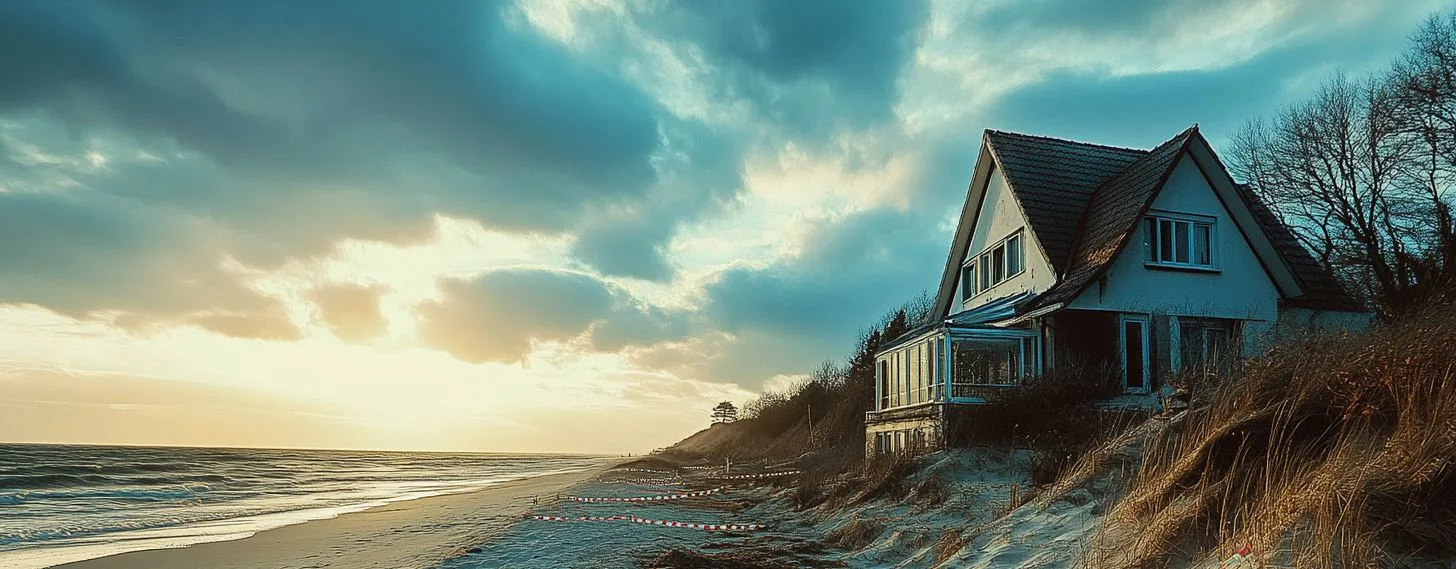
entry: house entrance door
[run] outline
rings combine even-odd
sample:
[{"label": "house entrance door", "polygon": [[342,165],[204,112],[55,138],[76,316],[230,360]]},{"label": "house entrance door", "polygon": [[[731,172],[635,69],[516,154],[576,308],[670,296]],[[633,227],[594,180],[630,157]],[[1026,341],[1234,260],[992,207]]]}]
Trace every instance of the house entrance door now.
[{"label": "house entrance door", "polygon": [[1148,343],[1148,317],[1141,315],[1122,315],[1120,319],[1120,357],[1125,391],[1129,393],[1148,393],[1150,389]]}]

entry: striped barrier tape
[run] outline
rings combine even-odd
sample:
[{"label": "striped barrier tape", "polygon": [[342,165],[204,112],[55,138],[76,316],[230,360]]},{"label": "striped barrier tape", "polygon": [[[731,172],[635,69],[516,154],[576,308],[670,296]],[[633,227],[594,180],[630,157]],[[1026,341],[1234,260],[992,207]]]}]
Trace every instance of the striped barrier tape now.
[{"label": "striped barrier tape", "polygon": [[703,496],[719,492],[724,488],[715,488],[713,489],[675,494],[670,494],[650,496],[626,497],[594,497],[564,496],[563,498],[567,500],[579,502],[647,502],[682,499],[690,497]]},{"label": "striped barrier tape", "polygon": [[660,474],[666,474],[673,475],[677,473],[674,471],[668,471],[648,469],[632,468],[627,468],[623,469],[618,469],[622,471],[633,472],[638,472]]},{"label": "striped barrier tape", "polygon": [[679,480],[663,479],[628,479],[606,480],[598,478],[597,481],[604,484],[622,484],[645,485],[681,485],[684,483]]},{"label": "striped barrier tape", "polygon": [[651,519],[634,516],[615,515],[611,516],[585,516],[577,517],[538,515],[528,515],[526,518],[541,521],[563,522],[584,521],[630,521],[636,523],[666,527],[674,527],[696,529],[712,531],[741,531],[762,529],[767,526],[763,524],[717,524],[660,520]]},{"label": "striped barrier tape", "polygon": [[796,470],[779,472],[755,474],[737,475],[730,475],[716,476],[715,478],[728,480],[735,479],[748,479],[763,478],[799,474],[803,471]]},{"label": "striped barrier tape", "polygon": [[709,524],[646,519],[633,516],[631,522],[668,527],[678,527],[716,531],[732,531],[755,530],[766,528],[764,524]]}]

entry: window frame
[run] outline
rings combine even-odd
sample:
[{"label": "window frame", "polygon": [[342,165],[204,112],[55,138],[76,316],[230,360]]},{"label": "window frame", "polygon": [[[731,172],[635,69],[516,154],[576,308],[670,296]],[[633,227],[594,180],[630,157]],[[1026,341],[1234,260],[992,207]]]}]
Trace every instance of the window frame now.
[{"label": "window frame", "polygon": [[[1026,241],[1024,228],[1018,228],[1003,238],[991,244],[976,255],[969,255],[962,268],[962,303],[966,303],[978,296],[1026,272]],[[966,288],[964,284],[967,268],[974,276],[974,290],[969,296],[965,296]],[[1018,243],[1014,250],[1017,254],[1016,262],[1012,263],[1009,253],[1013,250],[1008,244],[1014,240]],[[998,279],[995,270],[998,261],[1003,274]]]},{"label": "window frame", "polygon": [[[1157,211],[1150,211],[1143,219],[1140,230],[1143,234],[1144,253],[1143,265],[1148,268],[1216,272],[1220,270],[1218,250],[1218,225],[1216,217]],[[1199,229],[1207,227],[1206,251],[1208,260],[1206,264],[1196,262],[1199,257],[1197,246]],[[1170,232],[1167,242],[1162,239],[1165,228]],[[1183,247],[1179,247],[1179,234],[1182,228]],[[1185,261],[1177,261],[1180,254],[1184,255]],[[1164,259],[1164,252],[1171,258]]]},{"label": "window frame", "polygon": [[[1178,328],[1178,361],[1175,369],[1178,373],[1209,374],[1219,374],[1229,371],[1240,356],[1237,345],[1237,328],[1233,323],[1225,322],[1215,319],[1202,319],[1186,321],[1179,317]],[[1221,347],[1224,351],[1219,353],[1214,347]],[[1214,346],[1220,342],[1222,346]]]},{"label": "window frame", "polygon": [[974,260],[963,265],[961,275],[961,302],[969,301],[977,293],[978,276],[978,265]]},{"label": "window frame", "polygon": [[[1023,385],[1028,377],[1037,376],[1040,371],[1034,358],[1038,352],[1039,337],[1033,336],[1020,336],[1016,337],[996,339],[995,343],[1015,344],[1013,346],[998,346],[997,352],[1004,352],[995,360],[986,360],[975,363],[984,366],[984,371],[990,371],[1004,365],[1006,373],[1005,381],[985,382],[987,373],[978,378],[977,369],[969,369],[971,381],[966,381],[956,373],[956,363],[951,363],[950,380],[952,393],[956,387],[971,388],[994,388],[1013,387]],[[951,357],[955,358],[955,344],[952,339]],[[969,341],[961,344],[974,346],[977,342]],[[973,347],[968,347],[973,351],[986,351]]]}]

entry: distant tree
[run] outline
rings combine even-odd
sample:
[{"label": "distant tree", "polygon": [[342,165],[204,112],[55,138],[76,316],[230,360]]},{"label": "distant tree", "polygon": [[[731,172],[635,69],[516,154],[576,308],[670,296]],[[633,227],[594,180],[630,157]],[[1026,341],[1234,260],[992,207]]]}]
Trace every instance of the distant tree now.
[{"label": "distant tree", "polygon": [[722,401],[713,409],[712,416],[712,422],[715,424],[732,422],[738,420],[738,411],[735,405],[728,401]]},{"label": "distant tree", "polygon": [[885,342],[892,341],[910,330],[911,326],[906,308],[901,308],[894,313],[889,322],[885,325],[883,334],[881,336],[881,341]]},{"label": "distant tree", "polygon": [[908,326],[913,327],[930,323],[934,318],[934,311],[935,299],[927,290],[923,290],[905,303],[902,307],[906,314]]},{"label": "distant tree", "polygon": [[846,378],[846,371],[838,365],[831,359],[825,359],[810,375],[810,381],[818,383],[827,388],[833,388],[843,384]]}]

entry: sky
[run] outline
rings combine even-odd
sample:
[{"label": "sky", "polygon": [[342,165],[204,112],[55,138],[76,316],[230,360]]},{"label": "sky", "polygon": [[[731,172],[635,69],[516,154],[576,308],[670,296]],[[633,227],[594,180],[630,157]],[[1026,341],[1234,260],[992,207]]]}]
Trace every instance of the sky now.
[{"label": "sky", "polygon": [[0,441],[72,443],[618,453],[663,447],[707,425],[712,406],[793,382],[827,358],[842,359],[858,333],[886,311],[937,284],[984,129],[991,128],[1149,148],[1196,122],[1217,148],[1245,121],[1294,103],[1335,71],[1360,76],[1388,64],[1420,22],[1451,2],[1327,0],[738,1],[560,0],[394,2],[359,0],[8,0],[0,9]]}]

